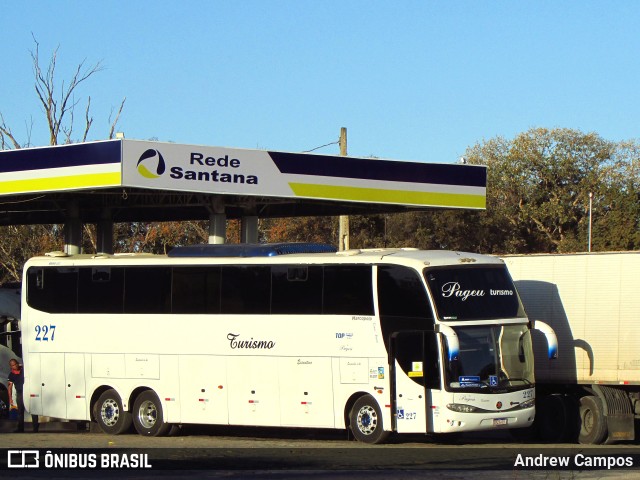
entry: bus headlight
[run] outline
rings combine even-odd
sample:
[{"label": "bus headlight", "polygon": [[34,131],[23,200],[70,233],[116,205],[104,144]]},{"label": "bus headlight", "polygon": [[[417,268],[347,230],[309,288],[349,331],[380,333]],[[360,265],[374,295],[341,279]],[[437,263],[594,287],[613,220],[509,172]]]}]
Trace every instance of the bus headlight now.
[{"label": "bus headlight", "polygon": [[447,408],[453,411],[461,413],[471,413],[475,412],[479,410],[477,407],[471,405],[463,404],[458,404],[455,403],[451,404],[447,404]]},{"label": "bus headlight", "polygon": [[521,403],[520,403],[519,407],[523,409],[530,408],[534,407],[535,403],[535,398],[528,400]]}]

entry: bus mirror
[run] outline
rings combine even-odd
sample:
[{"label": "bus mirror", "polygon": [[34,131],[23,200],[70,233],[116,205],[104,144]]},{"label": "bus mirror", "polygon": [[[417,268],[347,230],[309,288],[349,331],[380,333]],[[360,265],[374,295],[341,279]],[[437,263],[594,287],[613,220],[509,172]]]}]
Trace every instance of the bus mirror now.
[{"label": "bus mirror", "polygon": [[448,350],[448,357],[449,361],[458,360],[459,354],[459,342],[458,337],[455,331],[450,327],[439,323],[436,327],[437,331],[442,334],[445,338],[447,342]]},{"label": "bus mirror", "polygon": [[534,320],[536,321],[532,321],[532,327],[544,334],[547,340],[548,348],[548,359],[558,359],[558,342],[557,337],[553,329],[547,324],[538,320]]}]

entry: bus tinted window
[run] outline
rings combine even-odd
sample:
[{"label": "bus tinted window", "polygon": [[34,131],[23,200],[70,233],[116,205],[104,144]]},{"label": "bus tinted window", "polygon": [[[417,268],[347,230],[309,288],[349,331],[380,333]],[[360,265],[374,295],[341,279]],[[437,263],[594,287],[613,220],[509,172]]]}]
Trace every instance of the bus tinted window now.
[{"label": "bus tinted window", "polygon": [[433,296],[438,316],[443,320],[476,320],[525,317],[514,285],[504,265],[495,266],[444,268],[426,269],[424,273]]},{"label": "bus tinted window", "polygon": [[30,268],[27,274],[27,301],[30,306],[39,310],[52,313],[75,313],[77,309],[78,283],[78,269],[70,267],[53,267],[49,268]]},{"label": "bus tinted window", "polygon": [[78,313],[123,313],[124,284],[124,268],[98,267],[85,267],[79,269],[78,304]]},{"label": "bus tinted window", "polygon": [[373,301],[371,267],[365,266],[336,265],[324,267],[324,285],[323,314],[347,314],[374,315]]},{"label": "bus tinted window", "polygon": [[323,276],[322,267],[316,266],[273,266],[272,271],[272,296],[271,313],[276,314],[322,314],[322,280]]},{"label": "bus tinted window", "polygon": [[263,266],[248,266],[228,267],[224,266],[222,270],[221,279],[221,313],[228,314],[270,314],[270,268]]},{"label": "bus tinted window", "polygon": [[172,298],[172,313],[191,313],[195,314],[212,313],[220,313],[220,267],[179,267],[173,269]]},{"label": "bus tinted window", "polygon": [[413,317],[425,319],[432,318],[431,311],[424,286],[417,272],[407,267],[397,266],[390,265],[378,267],[378,294],[380,314],[385,315],[401,317]]},{"label": "bus tinted window", "polygon": [[170,313],[171,271],[170,267],[132,267],[126,269],[125,276],[125,285],[124,308],[124,313]]}]

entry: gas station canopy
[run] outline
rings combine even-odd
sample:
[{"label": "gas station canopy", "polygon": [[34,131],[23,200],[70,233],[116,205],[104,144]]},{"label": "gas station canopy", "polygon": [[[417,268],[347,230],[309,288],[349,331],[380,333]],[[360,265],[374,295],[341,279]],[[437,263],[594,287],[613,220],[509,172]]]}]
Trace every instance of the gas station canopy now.
[{"label": "gas station canopy", "polygon": [[0,151],[0,225],[66,223],[72,217],[84,223],[146,221],[208,220],[214,213],[227,218],[367,214],[436,208],[455,209],[484,209],[486,204],[486,167],[456,164],[442,164],[241,149],[119,139],[114,140],[57,146]]}]

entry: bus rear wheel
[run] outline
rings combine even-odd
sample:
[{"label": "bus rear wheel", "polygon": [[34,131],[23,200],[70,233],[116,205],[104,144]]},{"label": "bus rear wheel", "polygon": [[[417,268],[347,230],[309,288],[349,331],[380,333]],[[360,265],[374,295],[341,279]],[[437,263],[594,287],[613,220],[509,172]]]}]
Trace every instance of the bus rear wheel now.
[{"label": "bus rear wheel", "polygon": [[94,417],[100,428],[104,433],[116,435],[127,432],[131,426],[132,422],[131,413],[124,410],[120,397],[115,390],[109,389],[101,394],[94,406]]},{"label": "bus rear wheel", "polygon": [[350,428],[355,438],[364,443],[374,444],[381,443],[388,437],[389,433],[383,430],[383,424],[382,415],[379,406],[372,396],[368,395],[364,395],[355,402],[349,414],[350,422]]},{"label": "bus rear wheel", "polygon": [[171,425],[163,421],[163,412],[161,402],[155,393],[149,389],[139,394],[134,403],[133,412],[133,421],[135,429],[140,435],[149,436],[165,436],[171,429]]}]

